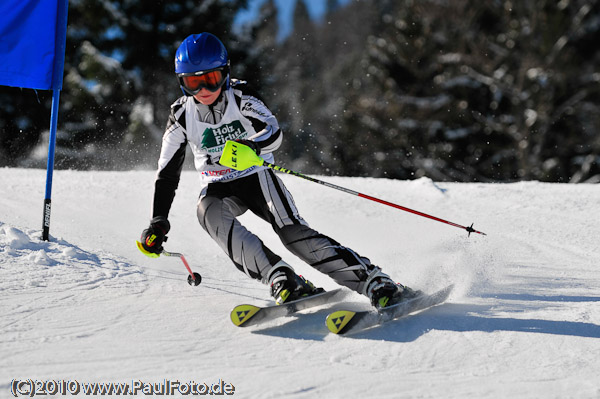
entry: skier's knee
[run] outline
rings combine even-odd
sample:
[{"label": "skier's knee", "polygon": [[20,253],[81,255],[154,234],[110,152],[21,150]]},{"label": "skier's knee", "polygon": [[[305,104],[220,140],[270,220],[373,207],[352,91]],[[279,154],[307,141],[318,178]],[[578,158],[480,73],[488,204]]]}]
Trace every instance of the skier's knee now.
[{"label": "skier's knee", "polygon": [[297,224],[292,225],[286,225],[276,230],[280,238],[284,245],[288,246],[300,241],[319,236],[319,233],[314,230],[308,226]]},{"label": "skier's knee", "polygon": [[203,228],[208,231],[210,226],[216,223],[220,223],[222,215],[221,216],[222,200],[214,197],[205,197],[198,201],[197,208],[197,217],[200,224]]}]

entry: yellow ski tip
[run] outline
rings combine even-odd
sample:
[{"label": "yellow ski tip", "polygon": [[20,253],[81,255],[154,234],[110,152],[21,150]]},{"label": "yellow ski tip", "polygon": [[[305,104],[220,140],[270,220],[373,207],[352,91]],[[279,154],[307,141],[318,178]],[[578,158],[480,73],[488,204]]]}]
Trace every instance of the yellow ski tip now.
[{"label": "yellow ski tip", "polygon": [[230,316],[232,321],[234,325],[239,326],[243,326],[243,324],[252,318],[261,308],[251,305],[244,304],[246,305],[239,305],[234,308],[231,312]]},{"label": "yellow ski tip", "polygon": [[161,255],[160,254],[152,253],[145,250],[141,242],[136,240],[136,243],[139,250],[145,255],[149,257],[156,258],[157,258]]},{"label": "yellow ski tip", "polygon": [[329,330],[333,333],[337,334],[341,332],[354,316],[356,313],[352,311],[340,310],[342,311],[337,311],[332,313],[328,316],[326,320],[326,324]]}]

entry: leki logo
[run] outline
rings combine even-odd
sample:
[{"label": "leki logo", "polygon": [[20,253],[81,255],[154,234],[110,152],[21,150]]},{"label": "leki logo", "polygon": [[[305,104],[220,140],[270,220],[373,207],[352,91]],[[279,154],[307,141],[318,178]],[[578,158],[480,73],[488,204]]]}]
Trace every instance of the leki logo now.
[{"label": "leki logo", "polygon": [[234,168],[238,167],[237,166],[237,146],[233,145],[231,151],[231,166]]},{"label": "leki logo", "polygon": [[224,125],[217,128],[208,128],[203,132],[202,143],[202,147],[208,149],[224,145],[226,141],[240,138],[245,135],[246,132],[240,121],[236,120],[229,124]]}]

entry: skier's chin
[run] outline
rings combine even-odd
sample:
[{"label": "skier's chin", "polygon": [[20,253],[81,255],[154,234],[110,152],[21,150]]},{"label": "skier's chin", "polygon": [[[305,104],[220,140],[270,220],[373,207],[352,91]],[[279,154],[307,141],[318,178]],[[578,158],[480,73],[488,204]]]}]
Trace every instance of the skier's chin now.
[{"label": "skier's chin", "polygon": [[214,93],[207,90],[203,90],[195,95],[194,94],[194,98],[202,104],[205,105],[210,105],[215,102],[219,95],[221,91],[221,89],[220,89],[215,92]]}]

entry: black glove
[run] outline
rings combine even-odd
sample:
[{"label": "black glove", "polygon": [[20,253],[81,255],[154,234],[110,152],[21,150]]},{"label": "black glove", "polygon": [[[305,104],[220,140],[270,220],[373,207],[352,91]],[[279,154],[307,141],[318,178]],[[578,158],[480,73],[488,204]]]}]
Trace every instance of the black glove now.
[{"label": "black glove", "polygon": [[170,229],[170,225],[165,216],[157,216],[152,219],[149,227],[142,232],[141,239],[142,247],[150,253],[159,254],[163,251],[162,243],[166,241],[167,239],[166,235]]},{"label": "black glove", "polygon": [[234,141],[236,142],[245,145],[249,147],[254,151],[255,151],[257,155],[260,155],[261,151],[261,150],[258,144],[255,142],[251,140],[243,139],[238,139]]}]

